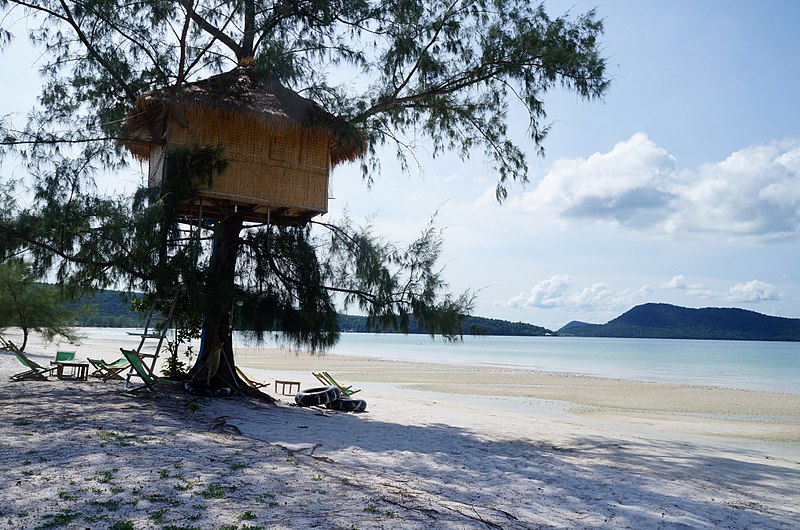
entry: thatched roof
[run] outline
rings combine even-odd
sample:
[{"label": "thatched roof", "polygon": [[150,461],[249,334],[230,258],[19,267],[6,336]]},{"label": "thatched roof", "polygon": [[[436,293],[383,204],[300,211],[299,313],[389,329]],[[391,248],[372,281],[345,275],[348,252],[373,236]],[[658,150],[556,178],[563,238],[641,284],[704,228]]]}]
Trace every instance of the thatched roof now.
[{"label": "thatched roof", "polygon": [[192,107],[202,110],[214,109],[240,116],[250,116],[255,120],[260,120],[287,127],[297,127],[332,134],[331,161],[334,165],[343,161],[352,160],[361,155],[364,149],[363,137],[346,121],[333,115],[314,102],[281,85],[277,80],[262,81],[255,78],[251,68],[238,67],[233,70],[175,88],[165,89],[140,96],[127,115],[123,130],[126,139],[119,142],[135,155],[144,158],[148,158],[154,131],[162,130],[165,117],[171,115],[181,122],[181,108]]}]

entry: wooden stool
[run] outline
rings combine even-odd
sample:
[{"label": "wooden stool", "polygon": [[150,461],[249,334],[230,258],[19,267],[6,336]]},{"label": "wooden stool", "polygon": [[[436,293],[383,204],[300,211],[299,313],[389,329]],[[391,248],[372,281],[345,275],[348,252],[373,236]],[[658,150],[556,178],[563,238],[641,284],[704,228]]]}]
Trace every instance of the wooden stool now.
[{"label": "wooden stool", "polygon": [[[57,362],[57,378],[60,380],[69,379],[86,381],[88,372],[89,364],[80,362]],[[70,370],[65,371],[65,367]]]},{"label": "wooden stool", "polygon": [[286,396],[294,394],[300,390],[300,382],[280,380],[275,380],[275,392]]}]

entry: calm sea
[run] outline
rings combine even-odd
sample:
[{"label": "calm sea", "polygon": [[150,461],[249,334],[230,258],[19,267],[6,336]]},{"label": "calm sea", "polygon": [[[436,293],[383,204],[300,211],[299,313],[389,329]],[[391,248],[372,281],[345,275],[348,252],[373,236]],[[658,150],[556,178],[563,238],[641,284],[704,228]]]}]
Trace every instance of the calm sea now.
[{"label": "calm sea", "polygon": [[[343,333],[339,344],[329,353],[397,360],[500,367],[511,367],[553,372],[565,372],[633,380],[702,385],[800,394],[800,342],[712,341],[688,340],[557,337],[466,337],[460,342],[450,343],[420,335]],[[83,328],[88,340],[109,340],[135,342],[134,338],[125,336],[125,330],[109,328]],[[244,346],[253,346],[243,337],[237,337],[236,344]],[[267,347],[279,346],[274,342],[263,345]]]},{"label": "calm sea", "polygon": [[795,393],[800,395],[800,343],[782,342],[726,341],[558,337],[465,337],[463,342],[449,343],[423,336],[407,336],[396,334],[377,334],[343,333],[341,341],[331,353],[375,357],[386,359],[518,368],[555,372],[566,372],[633,380],[716,386],[745,389]]}]

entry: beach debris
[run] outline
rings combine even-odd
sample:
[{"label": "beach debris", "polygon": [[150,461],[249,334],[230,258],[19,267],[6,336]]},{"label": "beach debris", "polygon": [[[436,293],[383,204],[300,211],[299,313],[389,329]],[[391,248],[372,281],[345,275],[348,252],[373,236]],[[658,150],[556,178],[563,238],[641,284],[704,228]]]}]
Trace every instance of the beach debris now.
[{"label": "beach debris", "polygon": [[216,418],[213,423],[211,429],[217,432],[234,435],[240,435],[242,434],[240,429],[234,425],[227,422],[226,417],[222,416],[223,417]]}]

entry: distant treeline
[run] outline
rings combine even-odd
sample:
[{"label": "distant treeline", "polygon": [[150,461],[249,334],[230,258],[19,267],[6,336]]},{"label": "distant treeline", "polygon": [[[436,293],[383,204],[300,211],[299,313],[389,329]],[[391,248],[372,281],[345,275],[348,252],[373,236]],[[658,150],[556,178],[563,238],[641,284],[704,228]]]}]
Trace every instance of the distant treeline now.
[{"label": "distant treeline", "polygon": [[[143,317],[130,309],[130,300],[136,296],[118,291],[101,291],[68,305],[72,309],[82,309],[77,316],[75,324],[80,327],[141,327],[144,323]],[[496,335],[519,336],[536,336],[555,335],[555,333],[545,328],[525,323],[470,316],[465,318],[463,329],[463,335]],[[339,315],[339,324],[342,331],[357,332],[374,332],[367,328],[367,318],[362,316]],[[423,334],[427,331],[421,329],[413,319],[408,332],[412,334]]]},{"label": "distant treeline", "polygon": [[72,303],[66,304],[69,309],[79,310],[75,320],[75,325],[79,327],[113,327],[132,328],[144,326],[144,318],[131,309],[130,301],[136,296],[122,292],[106,290],[94,293]]},{"label": "distant treeline", "polygon": [[637,306],[605,324],[600,325],[574,321],[558,330],[558,334],[564,336],[643,338],[699,339],[713,340],[800,341],[800,319],[794,319],[770,316],[737,308],[688,308],[665,304],[650,303]]},{"label": "distant treeline", "polygon": [[[467,316],[464,321],[462,331],[463,335],[493,335],[516,336],[539,336],[556,335],[552,331],[545,328],[526,323],[516,322],[472,316]],[[375,330],[367,327],[367,318],[363,316],[345,315],[339,315],[339,324],[342,331],[357,332],[384,332],[391,333],[391,330]],[[409,324],[409,334],[427,334],[426,330],[420,327],[413,319]]]},{"label": "distant treeline", "polygon": [[[693,309],[664,304],[651,303],[637,306],[605,324],[591,324],[573,321],[556,332],[532,324],[471,316],[464,318],[463,335],[534,336],[547,336],[551,335],[597,337],[694,339],[782,341],[800,341],[800,320],[771,316],[736,308],[711,308]],[[82,327],[140,327],[144,324],[143,317],[130,309],[130,300],[136,296],[116,291],[102,291],[68,306],[72,308],[82,308],[76,319],[76,325]],[[339,315],[339,325],[343,332],[391,332],[393,331],[368,329],[366,316]],[[413,319],[409,326],[409,334],[427,334]]]}]

